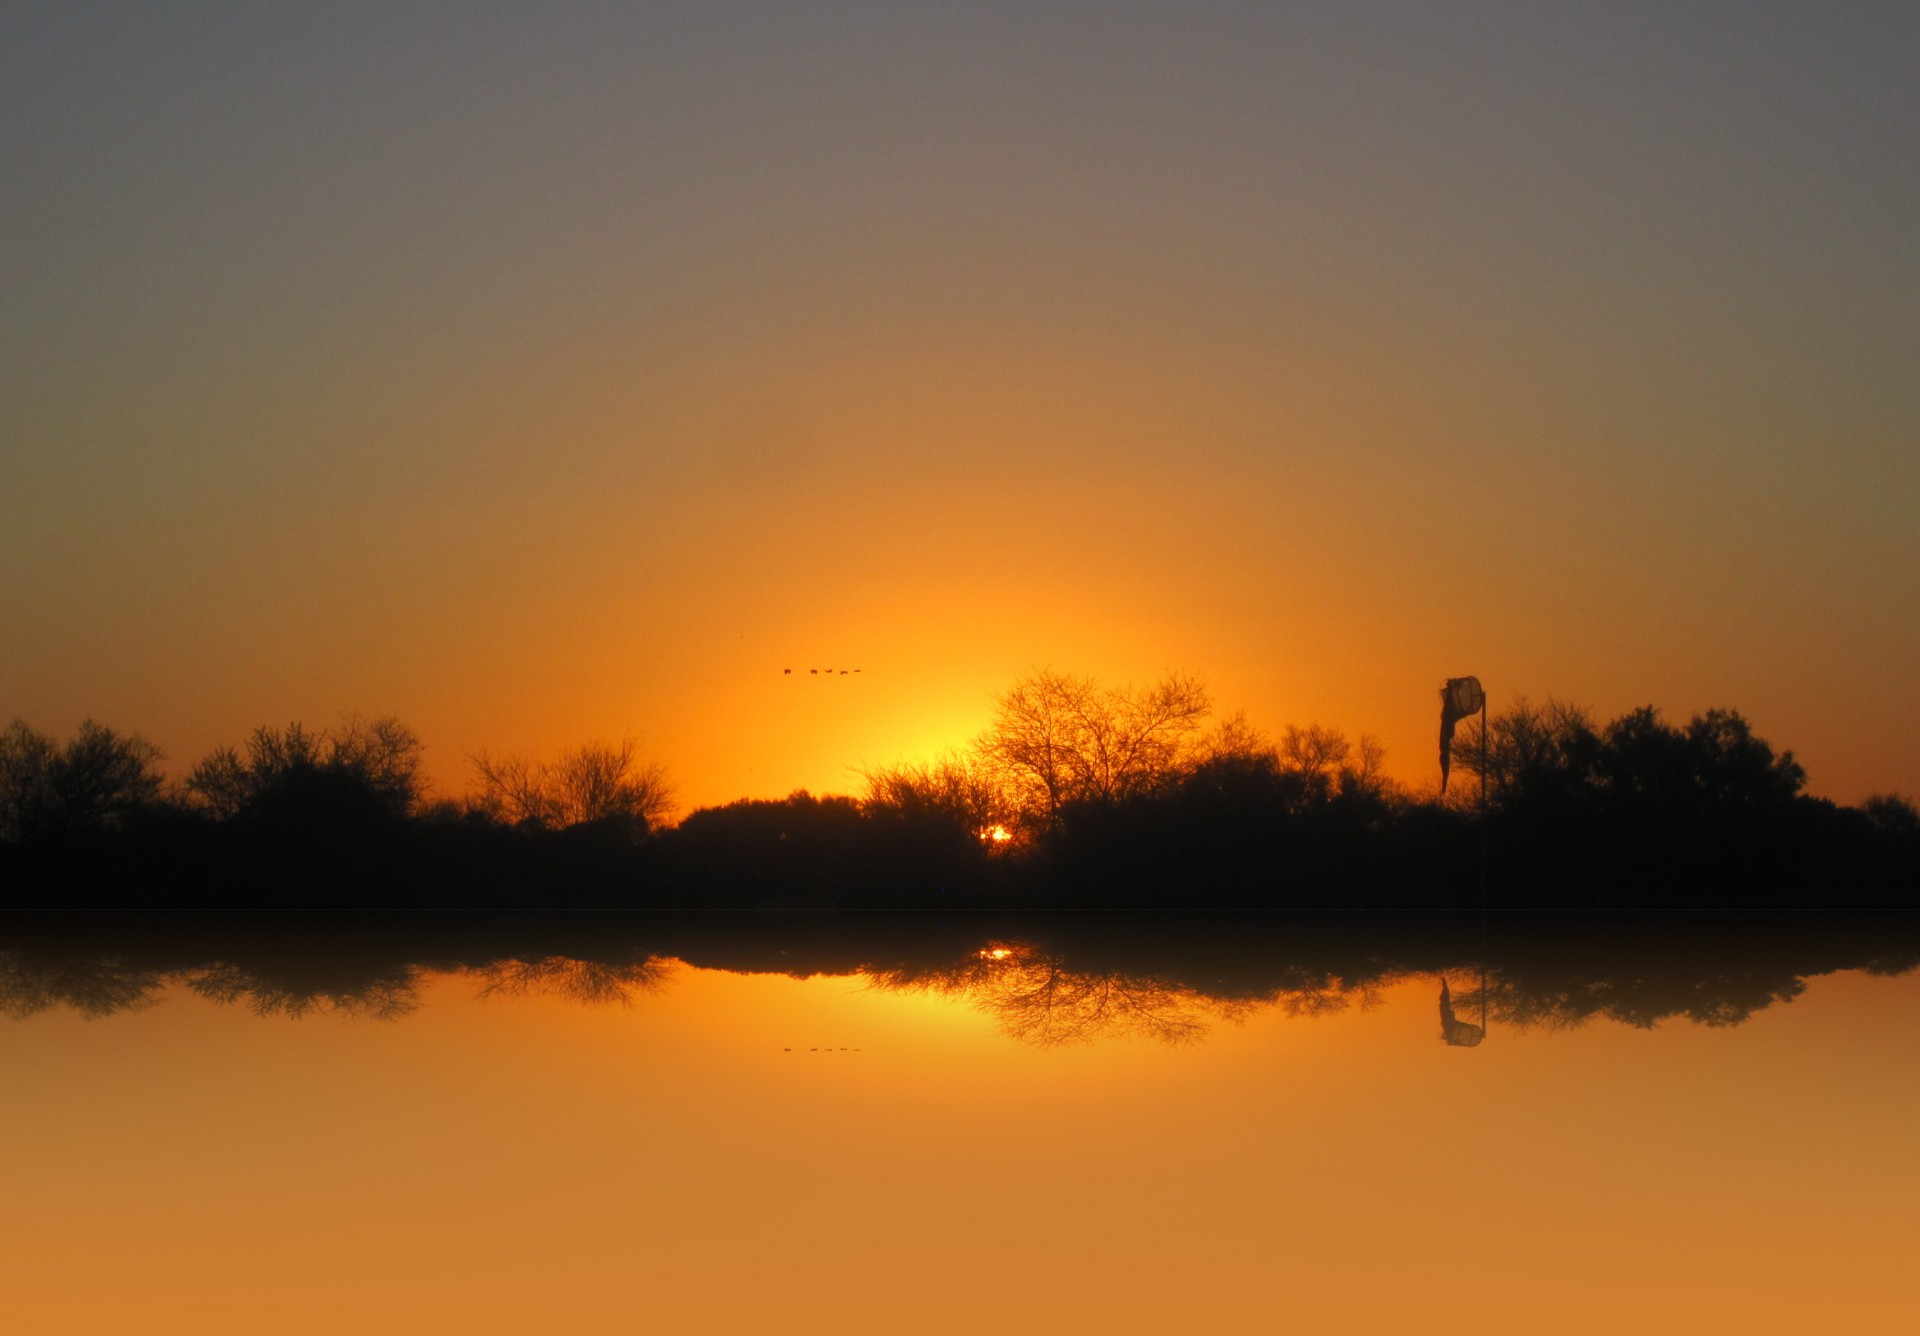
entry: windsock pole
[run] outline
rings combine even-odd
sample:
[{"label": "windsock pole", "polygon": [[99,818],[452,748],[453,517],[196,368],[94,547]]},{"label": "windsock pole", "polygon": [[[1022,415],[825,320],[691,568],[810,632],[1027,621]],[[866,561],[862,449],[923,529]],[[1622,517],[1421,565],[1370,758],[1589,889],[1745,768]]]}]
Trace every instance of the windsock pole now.
[{"label": "windsock pole", "polygon": [[1482,727],[1481,738],[1479,817],[1480,863],[1480,878],[1479,895],[1481,950],[1481,986],[1480,993],[1482,1034],[1486,1034],[1487,1018],[1487,896],[1488,862],[1487,807],[1488,763],[1488,719],[1486,697],[1483,690],[1480,710]]}]

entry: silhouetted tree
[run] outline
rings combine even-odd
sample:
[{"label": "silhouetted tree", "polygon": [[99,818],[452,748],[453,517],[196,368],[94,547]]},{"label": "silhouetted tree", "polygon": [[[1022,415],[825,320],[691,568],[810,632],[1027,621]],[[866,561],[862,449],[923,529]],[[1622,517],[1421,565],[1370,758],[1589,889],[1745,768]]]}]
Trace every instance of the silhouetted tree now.
[{"label": "silhouetted tree", "polygon": [[324,809],[343,814],[352,809],[392,818],[409,813],[423,791],[419,771],[422,746],[415,735],[396,719],[389,717],[369,722],[351,718],[339,730],[310,730],[296,721],[282,731],[265,726],[256,729],[242,752],[231,747],[217,748],[193,768],[186,781],[187,790],[202,809],[220,820],[267,813],[286,815],[303,808],[316,813]]},{"label": "silhouetted tree", "polygon": [[118,827],[140,807],[157,801],[162,780],[156,767],[161,752],[138,734],[121,734],[87,719],[64,745],[15,719],[0,735],[0,840],[14,842]]},{"label": "silhouetted tree", "polygon": [[1340,731],[1313,724],[1304,728],[1290,725],[1284,730],[1280,750],[1285,770],[1302,778],[1311,790],[1323,797],[1331,793],[1334,775],[1350,754],[1350,744]]},{"label": "silhouetted tree", "polygon": [[628,822],[643,831],[657,827],[673,810],[673,790],[664,764],[639,760],[631,737],[618,744],[587,744],[566,753],[550,765],[515,755],[496,760],[484,753],[472,757],[481,784],[472,806],[491,817],[512,823],[529,822],[551,829],[601,822]]},{"label": "silhouetted tree", "polygon": [[1270,755],[1275,751],[1268,736],[1248,719],[1244,710],[1236,710],[1233,714],[1221,720],[1201,735],[1190,750],[1189,765],[1215,760]]},{"label": "silhouetted tree", "polygon": [[1371,735],[1361,735],[1357,751],[1340,730],[1313,724],[1303,728],[1289,725],[1284,731],[1278,753],[1281,773],[1297,781],[1297,804],[1309,806],[1323,804],[1339,797],[1350,802],[1383,797],[1387,790],[1384,768],[1386,753],[1383,742]]},{"label": "silhouetted tree", "polygon": [[1899,795],[1890,793],[1870,796],[1861,805],[1861,810],[1875,829],[1889,835],[1908,837],[1920,834],[1920,812],[1911,801]]},{"label": "silhouetted tree", "polygon": [[950,757],[931,764],[907,764],[871,769],[862,773],[868,789],[861,808],[870,817],[910,823],[944,824],[986,844],[1005,841],[1018,818],[1005,788],[986,765],[969,757]]},{"label": "silhouetted tree", "polygon": [[[1591,778],[1600,744],[1589,713],[1582,707],[1550,697],[1543,705],[1535,705],[1522,695],[1507,710],[1491,715],[1486,729],[1485,766],[1491,796],[1497,801],[1517,802],[1529,797],[1538,798],[1543,791],[1581,785]],[[1483,752],[1481,720],[1472,718],[1463,723],[1453,749],[1454,765],[1475,777],[1481,773]],[[1476,786],[1462,786],[1455,801],[1465,804],[1477,800]]]},{"label": "silhouetted tree", "polygon": [[[1667,724],[1652,706],[1635,709],[1597,730],[1585,709],[1551,698],[1541,707],[1520,698],[1507,710],[1491,717],[1486,766],[1495,800],[1508,807],[1538,808],[1542,803],[1585,796],[1608,798],[1610,811],[1657,807],[1679,814],[1775,807],[1792,800],[1804,784],[1805,774],[1790,752],[1776,753],[1737,711],[1715,709],[1693,717],[1683,729]],[[1477,775],[1481,758],[1478,720],[1465,724],[1456,764]]]},{"label": "silhouetted tree", "polygon": [[797,908],[843,907],[876,889],[872,827],[857,802],[845,796],[816,796],[800,789],[782,800],[744,800],[692,812],[663,837],[669,864],[699,896],[721,894],[737,905]]},{"label": "silhouetted tree", "polygon": [[1693,717],[1684,729],[1665,724],[1652,707],[1642,707],[1608,724],[1592,762],[1593,780],[1615,800],[1614,811],[1629,805],[1656,807],[1691,816],[1777,810],[1790,803],[1804,786],[1805,774],[1790,752],[1775,753],[1738,712],[1715,709]]},{"label": "silhouetted tree", "polygon": [[976,754],[999,769],[1020,809],[1050,827],[1057,825],[1062,807],[1069,802],[1110,802],[1149,791],[1169,780],[1197,749],[1201,726],[1212,706],[1204,685],[1191,677],[1173,673],[1146,690],[1101,687],[1093,680],[1041,669],[997,697],[994,723],[975,744]]}]

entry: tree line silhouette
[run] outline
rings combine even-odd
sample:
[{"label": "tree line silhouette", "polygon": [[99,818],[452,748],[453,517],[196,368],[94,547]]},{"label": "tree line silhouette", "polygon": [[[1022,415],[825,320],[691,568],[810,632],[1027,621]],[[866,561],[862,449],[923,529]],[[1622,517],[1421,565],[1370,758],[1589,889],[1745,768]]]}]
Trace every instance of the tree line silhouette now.
[{"label": "tree line silhouette", "polygon": [[419,739],[397,719],[349,720],[333,729],[259,727],[240,747],[220,747],[169,783],[151,742],[89,722],[63,742],[16,721],[0,734],[0,907],[824,909],[843,908],[1435,908],[1920,907],[1920,812],[1896,794],[1848,808],[1805,794],[1805,771],[1733,711],[1713,710],[1673,725],[1648,706],[1603,724],[1565,701],[1527,702],[1461,726],[1456,766],[1485,777],[1489,804],[1479,811],[1476,783],[1416,793],[1388,778],[1379,741],[1314,724],[1266,735],[1237,713],[1217,722],[1205,685],[1179,673],[1137,690],[1041,669],[996,696],[992,723],[971,745],[938,761],[870,769],[859,795],[794,795],[698,809],[677,820],[666,768],[641,757],[633,740],[578,747],[553,760],[475,755],[473,791],[453,800],[428,794]]}]

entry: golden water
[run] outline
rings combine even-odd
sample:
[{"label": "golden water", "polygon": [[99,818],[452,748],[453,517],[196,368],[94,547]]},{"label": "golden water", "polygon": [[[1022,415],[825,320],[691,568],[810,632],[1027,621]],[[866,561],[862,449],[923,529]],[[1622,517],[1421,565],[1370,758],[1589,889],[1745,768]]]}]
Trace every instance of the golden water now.
[{"label": "golden water", "polygon": [[[726,972],[655,960],[608,971],[558,962],[415,971],[387,998],[292,1001],[201,970],[157,976],[143,1005],[92,1018],[43,997],[0,1026],[0,1329],[32,1336],[102,1333],[951,1332],[1265,1333],[1910,1332],[1920,1304],[1920,977],[1828,972],[1734,1025],[1502,1024],[1475,1048],[1441,1043],[1436,973],[1413,971],[1332,993],[1221,1001],[1148,981],[1038,976],[1023,947],[990,939],[938,980]],[[1059,1015],[1034,1021],[1033,989],[1051,995]]]}]

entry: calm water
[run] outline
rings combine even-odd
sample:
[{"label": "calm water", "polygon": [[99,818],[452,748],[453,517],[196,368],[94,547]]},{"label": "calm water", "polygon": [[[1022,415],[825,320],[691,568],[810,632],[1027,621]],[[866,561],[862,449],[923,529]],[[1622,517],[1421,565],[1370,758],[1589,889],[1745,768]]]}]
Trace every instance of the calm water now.
[{"label": "calm water", "polygon": [[1539,923],[1393,920],[616,922],[17,922],[0,926],[0,1060],[4,1067],[0,1288],[9,1332],[529,1332],[577,1325],[677,1332],[1462,1332],[1911,1332],[1920,1291],[1920,1063],[1920,929],[1907,921],[1801,920]]}]

